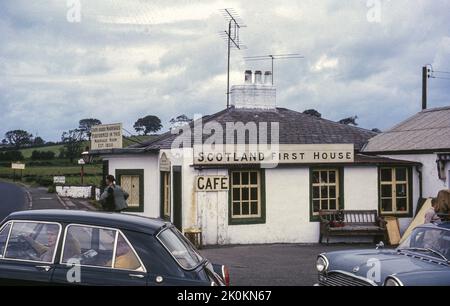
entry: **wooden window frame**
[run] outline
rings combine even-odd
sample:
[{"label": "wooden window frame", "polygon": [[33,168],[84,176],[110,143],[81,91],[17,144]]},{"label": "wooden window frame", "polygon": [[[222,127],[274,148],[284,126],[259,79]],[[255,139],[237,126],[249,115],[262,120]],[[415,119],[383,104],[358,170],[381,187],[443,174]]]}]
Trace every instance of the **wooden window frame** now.
[{"label": "wooden window frame", "polygon": [[116,181],[119,186],[121,185],[121,176],[125,175],[134,176],[139,176],[139,206],[137,207],[129,207],[123,211],[130,212],[144,212],[144,185],[145,187],[144,180],[144,170],[142,169],[116,169],[115,171],[115,175]]},{"label": "wooden window frame", "polygon": [[[397,166],[380,166],[378,169],[378,199],[379,205],[378,209],[381,216],[394,216],[400,218],[409,218],[413,216],[413,186],[412,167],[399,165]],[[406,202],[407,211],[405,212],[397,211],[396,203],[397,198],[396,191],[396,185],[399,184],[406,184],[407,191],[406,192],[406,196],[407,204]],[[392,200],[392,206],[393,210],[388,212],[383,212],[382,207],[382,200],[386,198],[382,198],[382,185],[388,185],[392,186],[392,197],[388,197]],[[397,181],[396,176],[397,169],[401,168],[406,169],[407,173],[406,175],[407,181]],[[384,183],[381,179],[381,171],[384,169],[391,169],[391,181],[386,181]]]},{"label": "wooden window frame", "polygon": [[[265,190],[265,173],[264,169],[230,169],[229,172],[230,181],[229,194],[228,196],[229,200],[228,212],[229,218],[229,225],[261,224],[266,223],[266,213]],[[233,186],[238,186],[242,195],[242,188],[248,187],[249,188],[255,185],[250,184],[250,177],[249,180],[249,184],[245,185],[240,184],[238,185],[233,185],[233,173],[236,172],[248,172],[246,173],[254,172],[258,172],[257,176],[258,180],[256,187],[257,188],[259,197],[258,202],[258,208],[259,212],[257,216],[255,215],[249,215],[248,217],[244,215],[239,217],[233,215]],[[251,194],[250,196],[251,191],[249,189],[249,203],[251,202]],[[251,209],[251,204],[249,204],[249,211]],[[242,196],[240,201],[242,203]]]},{"label": "wooden window frame", "polygon": [[[344,167],[310,167],[309,179],[310,183],[310,222],[319,222],[320,220],[318,212],[314,212],[314,200],[313,191],[314,187],[327,186],[336,186],[336,208],[332,210],[339,210],[344,209]],[[327,183],[325,184],[318,183],[313,183],[313,173],[316,171],[336,171],[336,183],[334,184]],[[320,193],[320,202],[322,198]],[[328,196],[328,205],[330,199]],[[329,172],[327,175],[329,176]]]},{"label": "wooden window frame", "polygon": [[[160,171],[160,217],[165,220],[170,221],[171,221],[171,217],[172,213],[171,204],[172,203],[171,198],[171,183],[172,179],[171,176],[171,172],[164,171]],[[166,191],[168,194],[167,203],[165,203],[165,195]],[[167,186],[165,179],[166,175],[168,179]]]}]

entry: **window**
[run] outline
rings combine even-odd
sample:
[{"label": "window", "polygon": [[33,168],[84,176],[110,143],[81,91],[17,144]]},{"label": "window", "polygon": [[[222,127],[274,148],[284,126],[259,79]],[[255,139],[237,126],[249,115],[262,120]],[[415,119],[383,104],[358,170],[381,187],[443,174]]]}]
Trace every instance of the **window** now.
[{"label": "window", "polygon": [[0,232],[0,258],[3,258],[4,254],[5,246],[6,246],[7,238],[8,238],[11,226],[11,223],[9,223],[4,226],[3,227]]},{"label": "window", "polygon": [[61,227],[59,224],[51,223],[17,221],[12,223],[12,227],[7,246],[6,247],[4,258],[9,259],[49,263],[53,263]]},{"label": "window", "polygon": [[230,174],[231,178],[230,199],[230,220],[232,224],[234,222],[239,223],[260,223],[265,222],[265,211],[263,195],[262,171],[256,170],[251,171],[231,171]]},{"label": "window", "polygon": [[339,169],[313,169],[311,172],[311,180],[312,216],[318,216],[320,210],[337,210],[341,208],[340,201],[340,192],[341,188],[340,183],[340,173]]},{"label": "window", "polygon": [[138,271],[144,271],[141,263],[131,246],[122,234],[119,234],[118,236],[114,266],[115,269],[120,269]]},{"label": "window", "polygon": [[162,217],[165,219],[170,220],[171,212],[171,204],[170,197],[171,199],[170,184],[171,184],[170,179],[171,173],[169,172],[161,172],[161,192],[162,200],[161,198],[162,204]]},{"label": "window", "polygon": [[121,186],[129,195],[127,201],[128,207],[125,211],[138,212],[144,212],[144,170],[140,169],[117,169],[116,174],[117,184]]},{"label": "window", "polygon": [[384,167],[379,169],[380,184],[379,188],[380,198],[380,210],[382,214],[409,215],[411,211],[410,204],[411,201],[410,196],[411,191],[410,178],[410,169],[405,167],[390,168]]},{"label": "window", "polygon": [[108,267],[112,268],[113,251],[117,232],[116,230],[107,229],[95,227],[78,225],[69,225],[66,230],[66,232],[62,257],[62,263],[66,263],[71,259],[79,260],[80,264],[85,266],[104,267]]}]

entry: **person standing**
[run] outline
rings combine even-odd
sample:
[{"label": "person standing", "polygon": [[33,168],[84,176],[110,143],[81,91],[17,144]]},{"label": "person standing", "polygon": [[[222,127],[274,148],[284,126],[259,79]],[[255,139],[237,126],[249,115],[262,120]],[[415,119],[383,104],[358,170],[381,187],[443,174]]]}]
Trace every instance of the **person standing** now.
[{"label": "person standing", "polygon": [[425,224],[430,223],[438,223],[442,220],[441,219],[437,214],[437,213],[439,210],[438,202],[436,198],[432,198],[431,204],[431,208],[428,209],[425,214],[425,220],[424,222]]},{"label": "person standing", "polygon": [[106,180],[106,187],[100,198],[100,202],[101,202],[104,210],[107,211],[120,212],[129,207],[126,202],[129,196],[130,195],[119,186],[115,184],[115,179],[113,175],[107,175]]}]

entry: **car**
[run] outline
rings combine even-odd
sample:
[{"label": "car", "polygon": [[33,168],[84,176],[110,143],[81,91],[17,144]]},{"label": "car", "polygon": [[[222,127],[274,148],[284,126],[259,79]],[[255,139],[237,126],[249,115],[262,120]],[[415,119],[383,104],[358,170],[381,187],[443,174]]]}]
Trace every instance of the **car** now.
[{"label": "car", "polygon": [[376,249],[366,250],[335,251],[318,255],[316,265],[318,273],[318,286],[437,286],[450,285],[450,221],[439,224],[427,224],[416,227],[404,242],[394,249],[383,248],[383,243],[378,244]]},{"label": "car", "polygon": [[30,210],[11,213],[0,225],[0,284],[15,285],[58,285],[159,286],[163,285],[180,286],[229,286],[229,271],[224,265],[214,264],[204,258],[173,224],[159,219],[121,213],[112,213],[89,211],[61,210]]}]

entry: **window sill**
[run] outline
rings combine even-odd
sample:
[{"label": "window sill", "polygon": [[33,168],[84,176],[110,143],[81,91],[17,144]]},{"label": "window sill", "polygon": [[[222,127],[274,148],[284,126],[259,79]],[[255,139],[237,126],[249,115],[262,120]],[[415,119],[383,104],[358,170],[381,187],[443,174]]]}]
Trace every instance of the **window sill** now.
[{"label": "window sill", "polygon": [[265,218],[260,217],[258,218],[233,218],[229,219],[229,225],[244,225],[261,224],[265,224],[266,222]]}]

